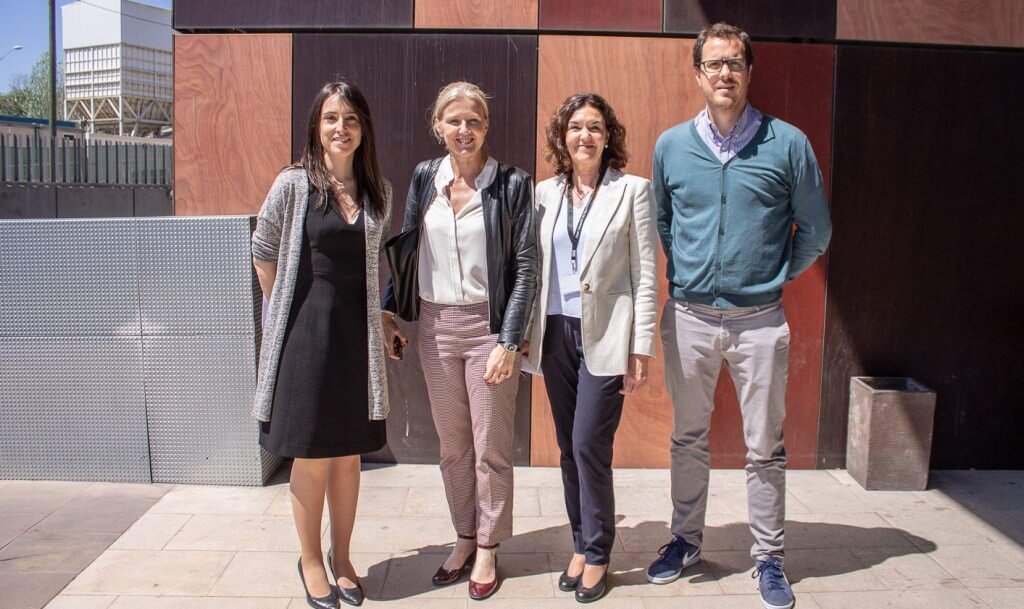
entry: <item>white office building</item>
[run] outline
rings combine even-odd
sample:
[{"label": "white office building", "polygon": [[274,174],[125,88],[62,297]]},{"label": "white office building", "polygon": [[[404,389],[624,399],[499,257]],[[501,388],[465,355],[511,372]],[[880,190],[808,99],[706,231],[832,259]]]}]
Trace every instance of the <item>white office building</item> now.
[{"label": "white office building", "polygon": [[66,120],[82,121],[85,131],[141,136],[157,133],[162,127],[171,125],[173,96],[172,11],[129,0],[84,0],[62,6],[64,62],[64,110]]}]

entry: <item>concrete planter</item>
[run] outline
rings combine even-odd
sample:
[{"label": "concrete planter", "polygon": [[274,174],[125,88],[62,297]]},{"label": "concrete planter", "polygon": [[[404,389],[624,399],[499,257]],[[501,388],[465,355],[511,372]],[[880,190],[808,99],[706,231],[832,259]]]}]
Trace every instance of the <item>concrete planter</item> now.
[{"label": "concrete planter", "polygon": [[933,391],[912,379],[883,377],[852,377],[850,385],[850,400],[847,454],[847,467],[850,475],[867,490],[924,490],[927,484],[936,395]]}]

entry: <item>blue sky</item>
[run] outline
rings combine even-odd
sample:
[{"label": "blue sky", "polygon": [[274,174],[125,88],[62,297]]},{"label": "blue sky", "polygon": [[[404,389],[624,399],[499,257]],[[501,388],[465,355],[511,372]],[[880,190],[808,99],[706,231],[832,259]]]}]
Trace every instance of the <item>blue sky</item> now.
[{"label": "blue sky", "polygon": [[[0,0],[0,56],[16,45],[23,45],[23,50],[13,52],[0,61],[0,93],[9,91],[11,78],[17,73],[29,73],[33,65],[48,49],[48,0]],[[60,6],[70,3],[75,0],[57,0],[56,19],[56,40],[58,57],[62,57],[61,44],[61,15]],[[165,8],[171,8],[172,0],[139,0],[144,3]]]}]

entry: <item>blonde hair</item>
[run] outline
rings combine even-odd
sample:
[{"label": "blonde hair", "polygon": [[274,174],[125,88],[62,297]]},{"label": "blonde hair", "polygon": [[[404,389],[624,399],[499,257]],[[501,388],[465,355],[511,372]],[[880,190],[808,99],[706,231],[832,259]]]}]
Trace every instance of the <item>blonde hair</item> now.
[{"label": "blonde hair", "polygon": [[444,86],[439,92],[429,111],[430,117],[429,131],[441,144],[443,140],[437,131],[437,125],[440,121],[446,107],[456,101],[464,99],[474,103],[481,109],[484,119],[489,122],[489,108],[487,102],[489,96],[476,85],[465,81],[457,81]]}]

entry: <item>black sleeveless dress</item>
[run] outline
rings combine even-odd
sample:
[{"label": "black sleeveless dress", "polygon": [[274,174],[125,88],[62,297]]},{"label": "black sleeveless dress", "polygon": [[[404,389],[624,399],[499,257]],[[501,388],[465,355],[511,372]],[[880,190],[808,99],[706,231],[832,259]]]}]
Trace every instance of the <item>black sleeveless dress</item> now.
[{"label": "black sleeveless dress", "polygon": [[313,206],[320,193],[311,188],[300,261],[275,387],[271,420],[261,424],[260,445],[274,454],[296,458],[325,458],[369,453],[383,448],[386,442],[385,420],[369,420],[367,300],[363,211],[352,225],[345,222],[333,200],[327,210],[318,210]]}]

